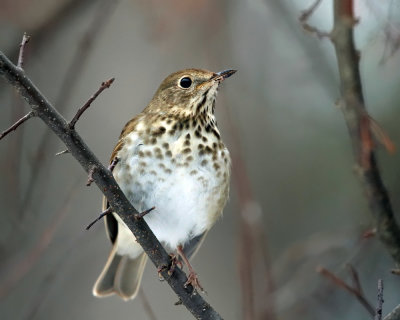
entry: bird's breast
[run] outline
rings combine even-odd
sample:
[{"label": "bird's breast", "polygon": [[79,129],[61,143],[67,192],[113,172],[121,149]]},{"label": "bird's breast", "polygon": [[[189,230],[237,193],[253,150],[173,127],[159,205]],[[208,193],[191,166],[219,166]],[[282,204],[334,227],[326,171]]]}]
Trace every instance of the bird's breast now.
[{"label": "bird's breast", "polygon": [[202,134],[198,135],[189,130],[183,130],[179,133],[161,129],[162,133],[148,135],[144,133],[132,132],[125,137],[124,145],[119,151],[117,155],[121,160],[114,170],[114,176],[128,198],[139,212],[155,206],[155,210],[148,214],[145,219],[157,238],[173,250],[178,244],[182,244],[209,229],[221,214],[227,199],[229,190],[230,160],[229,153],[222,141],[213,135]]}]

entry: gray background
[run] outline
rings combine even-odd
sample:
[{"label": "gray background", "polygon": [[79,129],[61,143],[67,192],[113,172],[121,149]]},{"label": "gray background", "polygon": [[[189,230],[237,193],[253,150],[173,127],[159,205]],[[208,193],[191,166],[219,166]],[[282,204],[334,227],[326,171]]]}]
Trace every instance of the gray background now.
[{"label": "gray background", "polygon": [[[115,76],[116,82],[100,96],[78,123],[77,130],[103,163],[107,161],[123,125],[145,107],[163,78],[173,71],[189,67],[205,68],[215,71],[232,68],[240,70],[222,86],[217,104],[217,117],[222,136],[234,155],[233,169],[241,178],[233,181],[230,198],[223,217],[212,230],[193,263],[207,292],[206,299],[227,319],[243,319],[242,294],[249,294],[240,284],[241,212],[253,222],[252,232],[257,241],[244,248],[256,258],[244,266],[253,278],[256,319],[268,319],[264,312],[273,310],[276,319],[364,319],[369,316],[354,298],[315,272],[317,266],[323,266],[351,282],[345,265],[350,262],[358,271],[367,298],[375,305],[377,278],[385,280],[385,314],[399,303],[399,278],[388,273],[395,265],[377,239],[362,239],[362,233],[372,227],[371,215],[353,170],[354,165],[349,138],[340,109],[335,103],[339,97],[337,69],[333,47],[327,39],[320,40],[304,32],[298,22],[299,14],[313,1],[205,0],[197,1],[121,0],[97,28],[98,34],[91,33],[94,43],[82,65],[75,70],[71,65],[82,39],[103,4],[99,1],[0,0],[0,48],[15,61],[18,47],[24,30],[32,36],[26,55],[26,72],[41,90],[59,108],[64,103],[63,115],[68,119],[97,89],[102,81]],[[35,118],[0,142],[0,318],[8,319],[151,319],[140,298],[127,303],[117,298],[97,299],[91,296],[92,286],[105,262],[110,246],[100,222],[87,232],[83,228],[101,212],[101,194],[95,186],[86,187],[86,174],[69,155],[53,156],[64,147],[54,136],[45,141],[46,149],[36,158],[38,146],[47,128]],[[355,13],[361,19],[356,28],[356,43],[361,52],[361,73],[368,110],[387,132],[395,144],[399,144],[399,74],[400,56],[396,51],[390,57],[390,48],[400,36],[400,5],[395,1],[358,0]],[[183,306],[173,306],[177,299],[167,285],[159,282],[154,266],[148,265],[141,285],[157,319],[191,319]],[[380,145],[377,150],[384,181],[390,193],[395,213],[400,207],[398,194],[400,190],[399,151],[390,156]],[[4,81],[0,80],[0,130],[7,128],[13,121],[17,109],[29,110]],[[325,0],[310,22],[324,30],[331,29],[332,14],[331,1]],[[62,87],[66,72],[72,69],[76,75],[72,85]],[[56,104],[61,91],[71,88],[71,92]],[[265,288],[266,279],[272,280],[273,287]],[[238,186],[246,186],[247,196],[241,190]]]}]

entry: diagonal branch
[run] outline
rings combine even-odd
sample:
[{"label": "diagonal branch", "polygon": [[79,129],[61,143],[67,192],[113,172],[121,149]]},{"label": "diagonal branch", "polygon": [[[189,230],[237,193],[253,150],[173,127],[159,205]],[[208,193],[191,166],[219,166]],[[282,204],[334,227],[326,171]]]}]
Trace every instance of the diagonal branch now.
[{"label": "diagonal branch", "polygon": [[191,285],[184,287],[187,278],[182,270],[178,268],[170,275],[164,267],[170,265],[171,261],[170,257],[155,236],[143,219],[135,219],[134,216],[138,214],[137,210],[133,207],[119,187],[110,171],[102,165],[75,130],[72,130],[67,122],[41,93],[38,89],[22,70],[16,66],[0,51],[0,75],[7,79],[10,84],[15,87],[28,103],[36,114],[63,142],[70,152],[81,165],[87,173],[93,165],[99,168],[93,172],[93,177],[94,181],[105,196],[113,211],[117,213],[132,232],[149,257],[159,270],[162,270],[161,274],[175,292],[179,298],[189,311],[198,319],[222,319],[220,315],[203,299],[201,295],[197,294]]},{"label": "diagonal branch", "polygon": [[112,78],[100,84],[102,85],[99,88],[88,100],[81,108],[79,108],[77,112],[69,124],[70,129],[74,129],[77,122],[84,112],[90,107],[92,103],[105,89],[110,87],[113,82],[114,82],[115,78]]},{"label": "diagonal branch", "polygon": [[2,139],[11,132],[17,129],[18,127],[31,118],[35,116],[35,112],[31,111],[30,112],[16,122],[10,127],[2,132],[0,135],[0,140]]},{"label": "diagonal branch", "polygon": [[359,53],[355,47],[353,33],[353,26],[357,21],[354,16],[353,4],[353,0],[334,0],[334,27],[331,33],[331,37],[336,53],[340,79],[342,110],[349,132],[357,165],[357,173],[367,198],[377,230],[377,234],[396,263],[400,264],[400,229],[394,217],[394,214],[388,193],[383,183],[373,148],[371,132],[371,122],[366,111],[365,106],[359,67]]},{"label": "diagonal branch", "polygon": [[[323,267],[318,266],[316,271],[333,282],[336,286],[340,287],[348,292],[354,296],[363,306],[370,314],[373,317],[375,314],[375,309],[368,301],[363,293],[358,283],[355,288],[347,284],[345,281],[338,277],[330,271]],[[354,282],[354,274],[355,270],[351,267],[350,271],[352,275]]]}]

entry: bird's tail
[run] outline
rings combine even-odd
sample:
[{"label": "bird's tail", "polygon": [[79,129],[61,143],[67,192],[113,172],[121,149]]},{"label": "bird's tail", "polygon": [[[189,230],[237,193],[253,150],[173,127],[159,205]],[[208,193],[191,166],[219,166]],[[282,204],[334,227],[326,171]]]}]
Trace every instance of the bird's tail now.
[{"label": "bird's tail", "polygon": [[121,255],[116,252],[116,245],[114,245],[106,264],[95,284],[93,288],[93,294],[98,297],[103,297],[116,294],[125,300],[127,300],[135,298],[139,289],[145,265],[147,260],[147,256],[144,252],[140,254],[136,258],[132,258],[126,255]]}]

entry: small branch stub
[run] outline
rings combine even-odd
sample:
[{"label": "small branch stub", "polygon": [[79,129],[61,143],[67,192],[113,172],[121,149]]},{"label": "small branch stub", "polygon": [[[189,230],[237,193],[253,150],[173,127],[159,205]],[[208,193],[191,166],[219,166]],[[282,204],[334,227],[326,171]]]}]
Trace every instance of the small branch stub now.
[{"label": "small branch stub", "polygon": [[74,129],[77,122],[84,112],[89,108],[92,103],[105,89],[110,87],[113,82],[114,82],[115,78],[112,78],[102,83],[99,89],[94,93],[92,97],[90,97],[86,103],[80,108],[78,110],[76,114],[69,124],[69,129]]},{"label": "small branch stub", "polygon": [[105,216],[111,213],[112,213],[112,211],[111,207],[108,207],[107,209],[100,214],[98,218],[97,218],[89,224],[86,228],[86,230],[89,230],[95,223],[99,221]]},{"label": "small branch stub", "polygon": [[90,186],[92,183],[93,181],[94,183],[93,175],[95,171],[97,168],[98,167],[94,166],[90,168],[88,175],[88,179],[86,185],[86,186]]},{"label": "small branch stub", "polygon": [[21,69],[23,69],[24,60],[25,48],[26,44],[29,42],[30,38],[26,33],[24,33],[21,44],[20,45],[19,55],[18,60],[17,67]]},{"label": "small branch stub", "polygon": [[151,208],[142,212],[137,214],[134,216],[136,220],[142,219],[143,217],[155,209],[155,206]]},{"label": "small branch stub", "polygon": [[108,167],[108,170],[111,172],[113,172],[114,169],[117,164],[119,163],[120,159],[121,158],[115,157],[111,163]]}]

